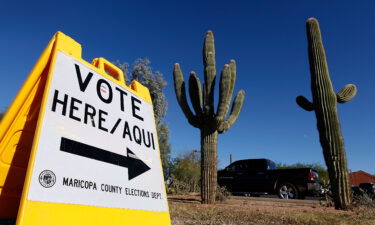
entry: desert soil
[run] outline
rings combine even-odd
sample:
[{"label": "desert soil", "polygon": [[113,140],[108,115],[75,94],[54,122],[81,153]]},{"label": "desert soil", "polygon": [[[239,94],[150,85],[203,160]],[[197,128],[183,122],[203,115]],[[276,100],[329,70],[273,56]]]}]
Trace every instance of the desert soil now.
[{"label": "desert soil", "polygon": [[200,203],[199,196],[183,195],[176,195],[174,196],[169,196],[169,204],[172,222],[175,225],[189,224],[210,225],[261,225],[276,224],[285,225],[289,224],[314,225],[341,225],[351,224],[356,225],[375,225],[375,213],[367,211],[367,209],[342,211],[323,205],[326,203],[316,200],[289,200],[262,198],[240,197],[232,197],[224,202],[213,205],[204,205]]}]

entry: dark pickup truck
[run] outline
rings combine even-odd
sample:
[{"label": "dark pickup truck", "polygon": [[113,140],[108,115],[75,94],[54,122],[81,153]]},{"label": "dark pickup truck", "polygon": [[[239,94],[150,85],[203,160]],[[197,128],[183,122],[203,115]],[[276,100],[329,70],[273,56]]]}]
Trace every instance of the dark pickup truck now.
[{"label": "dark pickup truck", "polygon": [[284,199],[302,199],[309,195],[314,195],[319,191],[320,187],[318,180],[318,175],[317,171],[311,168],[289,169],[276,169],[276,164],[272,161],[268,159],[247,159],[234,162],[222,170],[218,171],[218,184],[221,186],[225,186],[228,190],[234,194],[249,194],[255,196],[266,193],[269,194],[275,194]]}]

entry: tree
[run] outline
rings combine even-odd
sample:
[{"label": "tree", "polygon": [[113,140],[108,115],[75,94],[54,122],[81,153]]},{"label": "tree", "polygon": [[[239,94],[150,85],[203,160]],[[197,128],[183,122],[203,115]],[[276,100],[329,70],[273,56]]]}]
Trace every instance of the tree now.
[{"label": "tree", "polygon": [[160,150],[161,159],[163,167],[163,172],[165,180],[166,180],[170,177],[171,171],[171,148],[169,142],[169,129],[166,123],[162,123],[157,127],[158,131],[159,148]]},{"label": "tree", "polygon": [[217,140],[218,134],[225,132],[234,124],[238,117],[241,110],[245,93],[242,89],[235,97],[229,117],[227,118],[230,103],[232,99],[236,77],[236,63],[232,59],[229,64],[224,65],[221,75],[219,85],[219,103],[216,113],[214,107],[214,89],[216,77],[215,49],[214,42],[214,37],[212,31],[208,31],[205,38],[203,51],[204,73],[204,81],[203,90],[199,79],[194,72],[190,72],[189,85],[189,93],[191,101],[195,114],[191,110],[187,102],[185,90],[185,83],[180,66],[176,63],[173,70],[175,91],[178,102],[185,116],[190,124],[195,127],[200,129],[201,135],[201,191],[202,203],[207,204],[213,204],[215,201],[215,197],[217,185]]},{"label": "tree", "polygon": [[168,179],[170,173],[171,157],[171,148],[169,142],[169,129],[167,125],[164,120],[166,114],[167,108],[167,101],[163,92],[163,89],[167,84],[163,77],[162,73],[158,71],[153,71],[151,65],[150,67],[151,62],[146,58],[135,60],[130,71],[129,70],[129,63],[124,63],[116,62],[115,64],[124,72],[125,80],[127,81],[136,80],[148,88],[150,93],[153,105],[156,127],[158,134],[159,147],[163,169],[164,178]]}]

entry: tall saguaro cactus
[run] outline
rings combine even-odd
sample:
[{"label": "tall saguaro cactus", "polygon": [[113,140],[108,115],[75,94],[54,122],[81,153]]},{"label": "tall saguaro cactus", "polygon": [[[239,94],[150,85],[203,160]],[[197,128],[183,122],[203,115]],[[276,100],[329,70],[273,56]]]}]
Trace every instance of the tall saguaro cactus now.
[{"label": "tall saguaro cactus", "polygon": [[229,64],[224,65],[221,75],[219,85],[219,101],[217,110],[214,109],[214,90],[216,74],[215,55],[214,39],[212,31],[208,31],[205,38],[203,52],[204,74],[204,80],[203,91],[200,81],[195,72],[190,72],[189,83],[189,92],[191,103],[195,113],[192,112],[187,102],[184,79],[179,64],[175,64],[173,73],[174,77],[174,86],[178,102],[189,123],[193,126],[200,129],[201,133],[201,189],[202,203],[211,204],[215,202],[215,197],[217,181],[217,135],[226,131],[234,124],[238,117],[241,110],[244,99],[245,92],[242,90],[239,91],[233,102],[229,117],[226,116],[228,112],[233,93],[236,77],[236,65],[234,60],[231,60]]},{"label": "tall saguaro cactus", "polygon": [[306,26],[308,39],[308,51],[310,64],[311,82],[311,86],[313,102],[311,102],[302,96],[298,96],[296,100],[298,105],[302,108],[308,111],[314,111],[317,119],[317,126],[325,160],[327,166],[336,209],[345,209],[351,204],[350,188],[348,178],[348,173],[346,156],[343,138],[341,132],[340,124],[337,112],[337,103],[344,103],[352,99],[356,94],[357,90],[355,85],[351,84],[346,85],[343,89],[336,94],[333,89],[329,74],[325,53],[323,45],[318,21],[314,17],[307,20]]}]

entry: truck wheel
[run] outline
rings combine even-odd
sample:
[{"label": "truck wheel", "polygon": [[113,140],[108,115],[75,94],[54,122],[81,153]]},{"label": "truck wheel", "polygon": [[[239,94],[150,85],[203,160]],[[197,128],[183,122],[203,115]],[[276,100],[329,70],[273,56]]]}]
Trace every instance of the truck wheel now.
[{"label": "truck wheel", "polygon": [[284,182],[279,185],[278,185],[277,189],[277,193],[279,197],[279,198],[286,199],[298,199],[299,197],[299,193],[297,188],[291,183],[287,182]]}]

